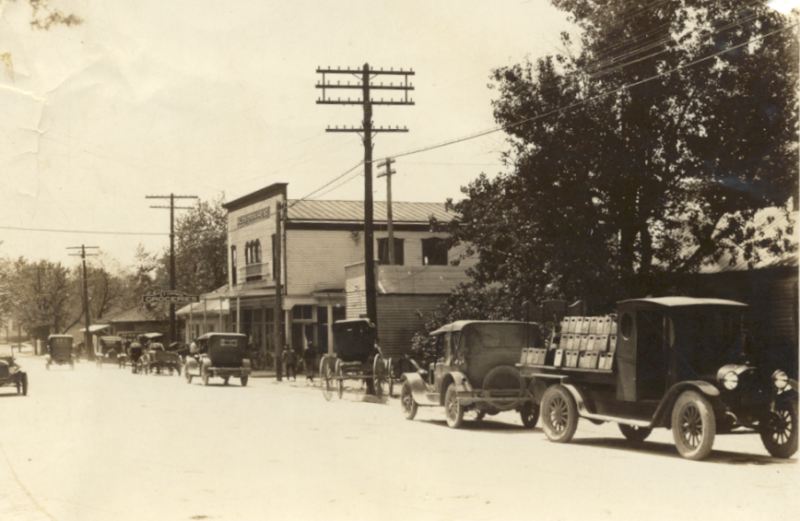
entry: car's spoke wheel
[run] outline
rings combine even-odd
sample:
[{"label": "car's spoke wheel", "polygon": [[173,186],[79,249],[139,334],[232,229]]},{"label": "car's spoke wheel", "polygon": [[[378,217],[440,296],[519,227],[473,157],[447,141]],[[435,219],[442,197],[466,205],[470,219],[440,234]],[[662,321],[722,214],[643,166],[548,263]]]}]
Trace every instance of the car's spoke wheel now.
[{"label": "car's spoke wheel", "polygon": [[520,414],[521,420],[524,426],[531,429],[535,427],[538,421],[539,417],[539,406],[531,401],[526,401],[520,409]]},{"label": "car's spoke wheel", "polygon": [[379,397],[384,396],[388,390],[387,378],[388,374],[385,361],[380,355],[376,355],[373,360],[373,371],[372,376],[375,395]]},{"label": "car's spoke wheel", "polygon": [[21,392],[23,396],[27,396],[28,392],[28,380],[27,375],[23,375],[22,381]]},{"label": "car's spoke wheel", "polygon": [[788,458],[797,452],[798,446],[797,418],[798,410],[797,402],[792,398],[779,400],[776,404],[774,410],[770,411],[762,421],[760,432],[762,442],[767,450],[772,456],[780,458]]},{"label": "car's spoke wheel", "polygon": [[567,389],[560,385],[553,385],[545,391],[541,404],[542,428],[550,441],[561,443],[568,443],[572,438],[577,428],[578,418],[577,407],[573,398]]},{"label": "car's spoke wheel", "polygon": [[402,384],[400,397],[401,405],[405,418],[409,420],[413,420],[417,414],[418,406],[413,397],[412,389],[409,382],[406,381]]},{"label": "car's spoke wheel", "polygon": [[462,404],[458,401],[456,385],[455,383],[451,383],[447,388],[445,395],[445,406],[446,420],[449,427],[454,428],[458,428],[463,424],[464,410]]},{"label": "car's spoke wheel", "polygon": [[626,439],[634,443],[641,443],[649,436],[653,429],[642,427],[623,424],[619,424],[619,429]]},{"label": "car's spoke wheel", "polygon": [[687,391],[679,396],[673,408],[671,421],[674,441],[680,455],[687,459],[698,460],[705,458],[711,452],[716,432],[716,421],[713,408],[705,397],[694,391]]}]

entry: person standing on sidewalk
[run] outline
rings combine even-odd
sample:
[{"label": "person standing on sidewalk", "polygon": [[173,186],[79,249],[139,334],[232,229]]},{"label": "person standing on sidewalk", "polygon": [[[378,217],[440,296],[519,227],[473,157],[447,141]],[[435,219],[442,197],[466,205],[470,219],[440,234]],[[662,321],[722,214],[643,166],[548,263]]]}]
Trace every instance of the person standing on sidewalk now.
[{"label": "person standing on sidewalk", "polygon": [[287,381],[290,377],[296,381],[296,354],[293,349],[286,345],[282,354],[283,362],[285,370]]},{"label": "person standing on sidewalk", "polygon": [[304,351],[303,356],[305,368],[306,379],[307,383],[313,384],[314,369],[316,360],[316,350],[312,340],[309,340],[305,350]]}]

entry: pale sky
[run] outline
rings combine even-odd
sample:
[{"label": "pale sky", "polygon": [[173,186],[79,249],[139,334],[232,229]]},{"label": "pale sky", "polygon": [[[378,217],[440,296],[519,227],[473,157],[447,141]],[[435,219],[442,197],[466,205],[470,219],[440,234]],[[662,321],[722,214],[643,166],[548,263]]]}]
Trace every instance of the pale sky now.
[{"label": "pale sky", "polygon": [[[149,209],[144,195],[174,192],[210,198],[224,191],[227,200],[278,181],[289,182],[289,197],[301,197],[363,158],[363,148],[356,134],[325,134],[326,125],[360,123],[361,108],[316,105],[316,66],[358,66],[367,61],[373,66],[414,68],[415,107],[376,107],[373,121],[378,125],[408,125],[410,133],[378,135],[374,153],[379,157],[493,127],[488,80],[490,69],[557,51],[560,31],[571,27],[547,0],[516,1],[458,0],[245,1],[155,0],[51,0],[52,5],[79,15],[85,21],[80,27],[31,30],[28,1],[0,0],[0,56],[8,52],[5,68],[0,59],[0,226],[166,233],[169,212]],[[499,153],[506,147],[502,133],[399,161],[393,186],[395,200],[441,201],[459,195],[459,188],[482,172],[495,173],[500,168]],[[65,246],[83,243],[101,246],[107,254],[128,264],[138,242],[153,251],[167,245],[166,236],[101,236],[0,230],[0,256],[23,256],[75,262],[65,256]],[[364,191],[361,177],[323,198],[360,200]],[[375,197],[385,198],[384,181],[379,180]]]}]

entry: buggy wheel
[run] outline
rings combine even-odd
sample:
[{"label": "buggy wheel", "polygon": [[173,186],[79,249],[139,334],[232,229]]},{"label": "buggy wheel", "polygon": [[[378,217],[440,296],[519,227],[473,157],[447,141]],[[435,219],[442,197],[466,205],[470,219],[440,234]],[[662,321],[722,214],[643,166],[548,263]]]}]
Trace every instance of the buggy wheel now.
[{"label": "buggy wheel", "polygon": [[535,427],[539,418],[539,406],[532,401],[527,401],[520,407],[520,416],[524,427],[531,429]]},{"label": "buggy wheel", "polygon": [[463,422],[464,410],[463,406],[459,403],[457,396],[457,391],[455,383],[451,383],[447,388],[445,395],[445,409],[447,425],[452,428],[459,428]]},{"label": "buggy wheel", "polygon": [[388,389],[386,361],[378,354],[376,354],[373,360],[372,377],[374,390],[376,397],[382,397]]},{"label": "buggy wheel", "polygon": [[767,450],[773,457],[788,458],[795,454],[798,448],[797,418],[798,412],[797,402],[792,398],[778,400],[773,410],[769,411],[766,417],[761,421],[761,425],[759,430],[762,442]]},{"label": "buggy wheel", "polygon": [[343,397],[344,387],[344,373],[343,369],[339,360],[337,360],[336,364],[335,373],[337,385],[337,393],[340,400]]},{"label": "buggy wheel", "polygon": [[548,440],[559,443],[568,443],[572,438],[577,428],[578,418],[576,403],[567,389],[560,385],[553,385],[546,390],[541,402],[542,426]]},{"label": "buggy wheel", "polygon": [[322,380],[322,393],[325,400],[330,401],[333,396],[333,370],[330,363],[333,360],[326,355],[322,357],[320,364],[320,377]]},{"label": "buggy wheel", "polygon": [[649,436],[653,429],[625,424],[618,424],[619,429],[625,438],[629,441],[636,444],[641,443]]},{"label": "buggy wheel", "polygon": [[716,420],[712,406],[705,397],[694,391],[686,391],[679,396],[673,408],[671,420],[674,441],[677,449],[681,456],[687,459],[696,460],[704,459],[711,452],[716,432]]},{"label": "buggy wheel", "polygon": [[404,417],[408,420],[413,420],[417,414],[418,406],[414,399],[410,383],[408,381],[404,381],[401,388],[400,399]]},{"label": "buggy wheel", "polygon": [[242,387],[248,386],[247,385],[249,377],[246,375],[244,375],[240,377],[240,383]]}]

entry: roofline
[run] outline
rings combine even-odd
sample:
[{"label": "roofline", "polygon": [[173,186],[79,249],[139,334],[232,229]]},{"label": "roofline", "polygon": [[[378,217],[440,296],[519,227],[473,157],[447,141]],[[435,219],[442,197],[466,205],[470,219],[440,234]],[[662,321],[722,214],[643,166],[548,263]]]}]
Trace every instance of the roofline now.
[{"label": "roofline", "polygon": [[[287,219],[284,227],[288,230],[323,230],[346,231],[360,231],[364,229],[364,225],[363,221],[344,220],[340,221],[322,220],[317,221],[306,219],[301,220],[291,219]],[[430,232],[430,223],[417,221],[400,221],[393,224],[394,230],[403,231],[417,231]],[[374,223],[374,231],[388,231],[386,221],[379,221]]]},{"label": "roofline", "polygon": [[282,194],[286,200],[286,196],[288,183],[278,183],[274,183],[268,186],[240,197],[231,201],[221,204],[228,212],[237,210],[258,201],[264,200],[279,194]]}]

